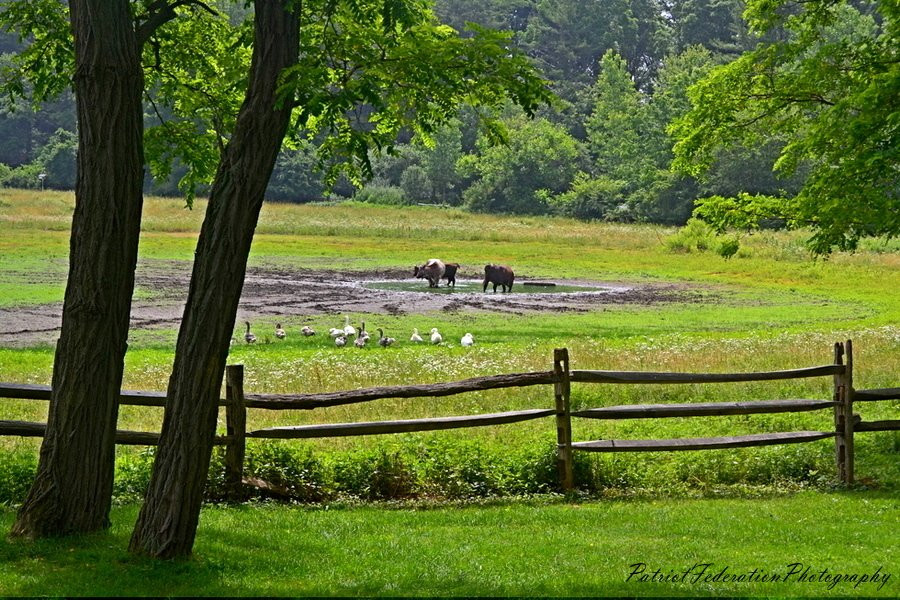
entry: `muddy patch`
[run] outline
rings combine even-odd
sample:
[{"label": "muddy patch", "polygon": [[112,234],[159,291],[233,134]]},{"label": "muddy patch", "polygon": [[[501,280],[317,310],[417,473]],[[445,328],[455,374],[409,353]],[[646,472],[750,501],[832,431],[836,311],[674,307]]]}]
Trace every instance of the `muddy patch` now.
[{"label": "muddy patch", "polygon": [[[639,284],[575,280],[555,280],[560,289],[551,291],[544,287],[522,285],[530,281],[545,282],[549,280],[517,279],[513,293],[482,293],[479,279],[459,279],[459,289],[429,290],[425,281],[412,279],[407,270],[373,270],[362,272],[302,269],[249,268],[247,273],[237,317],[238,321],[282,317],[287,321],[292,317],[327,314],[366,313],[398,315],[434,312],[486,312],[522,315],[545,312],[586,312],[612,305],[648,305],[662,303],[710,302],[709,293],[681,284],[643,283]],[[183,261],[141,261],[136,274],[137,293],[132,308],[131,329],[176,329],[180,321],[189,283],[191,264]],[[0,347],[26,346],[44,343],[53,344],[58,339],[62,304],[0,308]]]}]

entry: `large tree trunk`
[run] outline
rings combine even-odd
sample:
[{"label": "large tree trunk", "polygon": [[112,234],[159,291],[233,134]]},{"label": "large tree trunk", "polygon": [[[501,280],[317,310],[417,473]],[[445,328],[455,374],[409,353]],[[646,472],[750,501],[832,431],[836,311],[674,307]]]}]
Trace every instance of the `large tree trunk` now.
[{"label": "large tree trunk", "polygon": [[291,106],[278,107],[277,87],[279,74],[297,62],[299,49],[299,21],[288,0],[255,0],[255,42],[247,93],[236,123],[234,134],[224,153],[215,178],[198,243],[187,302],[177,342],[175,361],[169,383],[160,443],[145,503],[140,513],[130,543],[130,551],[165,558],[189,555],[194,541],[216,425],[218,399],[254,231],[269,179],[289,121]]},{"label": "large tree trunk", "polygon": [[114,439],[132,297],[142,206],[143,157],[141,100],[143,77],[128,0],[72,0],[69,5],[75,42],[76,71],[74,80],[79,136],[76,205],[72,223],[69,272],[63,310],[61,335],[56,348],[48,424],[41,451],[37,476],[12,528],[12,534],[31,538],[96,530],[107,527],[114,471]]}]

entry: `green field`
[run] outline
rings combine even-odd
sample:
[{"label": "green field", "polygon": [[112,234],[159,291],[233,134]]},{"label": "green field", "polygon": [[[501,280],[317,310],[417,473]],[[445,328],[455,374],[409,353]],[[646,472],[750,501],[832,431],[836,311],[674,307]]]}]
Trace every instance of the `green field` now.
[{"label": "green field", "polygon": [[[135,507],[114,508],[110,533],[26,544],[0,540],[0,593],[6,596],[197,596],[636,596],[897,597],[900,560],[894,532],[900,509],[896,497],[878,493],[806,493],[748,501],[731,499],[614,501],[570,503],[555,499],[462,506],[287,507],[272,505],[205,508],[201,515],[201,531],[192,560],[172,562],[135,558],[124,551],[136,513]],[[671,582],[627,577],[644,563],[646,576],[658,569],[662,577],[709,565],[705,578]],[[795,569],[788,581],[749,580],[750,574],[783,576]],[[13,514],[0,511],[0,528],[8,528]],[[861,576],[877,573],[883,579],[860,582]],[[713,579],[725,569],[724,575],[742,579]],[[813,576],[800,577],[807,566]]]},{"label": "green field", "polygon": [[[195,562],[161,567],[125,558],[122,552],[152,457],[138,448],[120,449],[116,497],[128,506],[115,510],[111,535],[92,538],[69,560],[66,544],[47,543],[28,549],[7,542],[1,553],[17,575],[0,576],[0,594],[421,594],[832,595],[897,595],[895,579],[882,589],[813,586],[697,587],[624,584],[623,559],[676,568],[695,560],[771,569],[799,560],[843,571],[874,569],[877,556],[900,577],[886,522],[896,521],[900,483],[900,434],[864,433],[857,437],[857,477],[865,486],[851,493],[834,493],[833,442],[725,451],[577,456],[576,473],[584,502],[518,501],[490,507],[385,510],[382,506],[345,509],[207,508],[202,519]],[[434,255],[458,262],[471,271],[488,262],[511,264],[518,276],[668,286],[689,292],[683,302],[606,304],[586,312],[528,312],[515,316],[466,310],[412,313],[350,312],[351,319],[403,335],[439,324],[450,343],[438,347],[400,342],[393,348],[337,349],[324,335],[305,339],[295,333],[303,323],[323,330],[343,324],[335,314],[271,315],[293,332],[284,342],[234,346],[229,362],[245,364],[247,392],[303,393],[551,369],[553,348],[568,347],[574,368],[714,372],[777,370],[829,364],[834,342],[853,339],[857,389],[900,386],[900,294],[900,252],[894,243],[870,242],[859,252],[815,260],[802,249],[803,232],[764,232],[744,238],[738,255],[728,261],[711,252],[673,253],[665,245],[677,230],[655,226],[587,223],[555,218],[501,217],[428,207],[390,208],[348,203],[339,205],[265,205],[250,258],[250,269],[355,271],[361,275],[409,268]],[[248,450],[249,473],[297,483],[298,497],[328,505],[350,499],[412,498],[425,502],[543,494],[553,489],[554,423],[552,419],[458,431],[252,445]],[[0,310],[10,317],[62,301],[73,195],[0,190]],[[311,411],[250,411],[248,427],[413,418],[552,407],[552,388],[530,387],[430,399],[389,400]],[[760,383],[675,386],[572,386],[573,408],[635,403],[757,400],[771,398],[831,398],[831,380],[825,379]],[[832,414],[826,412],[685,419],[575,422],[575,439],[705,436],[832,428]],[[205,204],[186,211],[179,200],[148,198],[138,263],[188,268]],[[131,332],[124,387],[165,390],[177,330],[150,327]],[[0,349],[0,381],[49,384],[52,366],[52,346],[11,343]],[[22,495],[39,446],[34,439],[4,438],[0,440],[0,501],[14,504]],[[122,407],[119,428],[154,431],[162,421],[160,409]],[[46,402],[4,400],[0,419],[45,420]],[[899,402],[857,405],[865,420],[896,419]],[[276,536],[271,549],[262,537],[227,534],[235,519]],[[719,537],[732,513],[744,537]],[[83,563],[106,563],[101,572],[69,577]],[[454,342],[466,330],[475,334],[477,346],[464,349]],[[149,285],[136,290],[136,299],[154,301],[160,291]],[[854,531],[851,552],[840,527],[869,522]],[[38,576],[43,563],[55,565],[53,579]],[[159,574],[169,583],[157,587],[141,580]],[[348,572],[359,555],[370,556],[355,574]],[[254,566],[239,567],[244,555],[258,553]],[[761,539],[748,543],[749,531],[760,531]],[[321,553],[323,572],[309,554]],[[500,553],[491,544],[517,548]],[[106,583],[93,589],[94,575]],[[460,549],[451,561],[446,549]]]}]

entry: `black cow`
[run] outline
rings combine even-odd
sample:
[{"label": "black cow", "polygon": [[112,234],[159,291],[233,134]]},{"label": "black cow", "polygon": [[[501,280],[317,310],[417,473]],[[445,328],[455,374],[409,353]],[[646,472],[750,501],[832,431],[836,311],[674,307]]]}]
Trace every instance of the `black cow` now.
[{"label": "black cow", "polygon": [[496,293],[499,284],[504,292],[511,291],[514,279],[514,275],[513,270],[506,266],[489,264],[485,266],[485,275],[483,285],[483,290],[485,293],[489,284],[493,284],[493,292]]},{"label": "black cow", "polygon": [[446,279],[448,287],[452,285],[455,288],[456,273],[460,265],[457,263],[445,263],[445,270],[442,279]]}]

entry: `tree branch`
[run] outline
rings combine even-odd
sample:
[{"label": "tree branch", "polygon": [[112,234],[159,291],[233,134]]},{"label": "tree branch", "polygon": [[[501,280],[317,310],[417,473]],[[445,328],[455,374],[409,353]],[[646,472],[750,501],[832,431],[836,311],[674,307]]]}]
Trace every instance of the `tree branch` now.
[{"label": "tree branch", "polygon": [[184,6],[195,6],[207,11],[214,16],[220,16],[217,12],[209,6],[200,0],[175,0],[173,3],[166,0],[157,0],[148,7],[148,12],[144,21],[136,26],[136,39],[139,49],[150,38],[157,29],[177,16],[175,9]]}]

